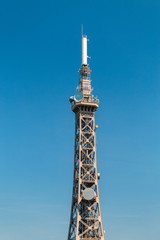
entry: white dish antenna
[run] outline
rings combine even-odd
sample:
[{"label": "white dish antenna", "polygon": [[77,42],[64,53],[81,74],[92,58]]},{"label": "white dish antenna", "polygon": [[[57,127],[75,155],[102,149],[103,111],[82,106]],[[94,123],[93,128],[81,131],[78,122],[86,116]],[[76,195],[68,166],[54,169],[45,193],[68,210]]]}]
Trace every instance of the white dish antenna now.
[{"label": "white dish antenna", "polygon": [[84,199],[89,201],[95,198],[96,196],[96,195],[95,191],[91,188],[86,188],[83,192],[83,197]]},{"label": "white dish antenna", "polygon": [[83,93],[80,91],[76,92],[76,93],[74,97],[76,102],[80,102],[83,98]]}]

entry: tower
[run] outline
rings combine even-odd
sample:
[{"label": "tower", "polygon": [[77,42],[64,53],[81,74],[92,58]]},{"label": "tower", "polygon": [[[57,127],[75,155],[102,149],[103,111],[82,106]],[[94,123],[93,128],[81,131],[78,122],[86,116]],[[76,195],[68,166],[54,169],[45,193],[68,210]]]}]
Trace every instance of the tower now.
[{"label": "tower", "polygon": [[79,82],[78,91],[74,96],[70,97],[71,107],[72,110],[75,114],[75,141],[74,164],[73,189],[72,197],[72,201],[70,221],[68,237],[68,240],[104,240],[104,232],[103,228],[101,215],[99,194],[98,185],[98,181],[101,175],[97,173],[96,146],[96,128],[99,127],[95,125],[95,112],[99,105],[98,99],[94,97],[91,93],[91,84],[90,73],[91,71],[87,62],[87,36],[82,35],[82,64],[79,70],[80,75]]}]

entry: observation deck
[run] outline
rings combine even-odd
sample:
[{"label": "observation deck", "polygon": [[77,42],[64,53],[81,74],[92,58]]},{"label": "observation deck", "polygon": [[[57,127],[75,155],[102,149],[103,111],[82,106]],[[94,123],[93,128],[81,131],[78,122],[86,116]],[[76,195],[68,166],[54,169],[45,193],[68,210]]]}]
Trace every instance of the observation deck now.
[{"label": "observation deck", "polygon": [[81,101],[78,102],[74,101],[71,103],[71,108],[73,112],[76,112],[77,110],[77,108],[84,107],[86,107],[87,108],[88,106],[88,110],[91,109],[91,111],[96,111],[99,106],[99,99],[92,97],[93,98],[86,96],[88,97],[84,97]]}]

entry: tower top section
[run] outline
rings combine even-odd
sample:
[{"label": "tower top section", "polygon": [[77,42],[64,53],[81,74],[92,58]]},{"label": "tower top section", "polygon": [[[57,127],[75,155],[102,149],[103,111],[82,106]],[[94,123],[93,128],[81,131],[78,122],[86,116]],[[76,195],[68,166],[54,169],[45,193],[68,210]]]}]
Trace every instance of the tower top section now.
[{"label": "tower top section", "polygon": [[87,52],[87,37],[85,34],[84,36],[82,31],[82,65],[79,69],[80,78],[79,76],[79,84],[77,88],[78,90],[79,91],[75,93],[75,95],[70,97],[71,107],[73,112],[75,112],[81,108],[85,107],[90,107],[87,109],[92,109],[92,111],[94,111],[98,108],[99,102],[100,101],[91,94],[92,90],[91,85],[91,80],[90,75],[91,71],[87,62],[87,57],[88,59]]}]

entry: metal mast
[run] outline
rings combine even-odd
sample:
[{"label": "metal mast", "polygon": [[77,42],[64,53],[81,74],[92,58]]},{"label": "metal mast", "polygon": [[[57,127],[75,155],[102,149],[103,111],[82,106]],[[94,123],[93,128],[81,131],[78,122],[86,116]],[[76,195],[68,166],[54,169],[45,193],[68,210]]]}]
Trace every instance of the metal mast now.
[{"label": "metal mast", "polygon": [[73,97],[70,97],[71,106],[72,110],[75,114],[75,144],[74,165],[73,188],[72,201],[70,223],[68,236],[68,240],[104,240],[104,232],[103,228],[101,215],[99,194],[98,185],[98,180],[100,176],[97,172],[96,147],[96,130],[97,126],[95,124],[95,112],[99,105],[98,99],[93,97],[91,93],[91,84],[90,73],[91,71],[87,63],[87,36],[82,35],[82,64],[80,70],[79,68],[80,75],[78,91]]}]

